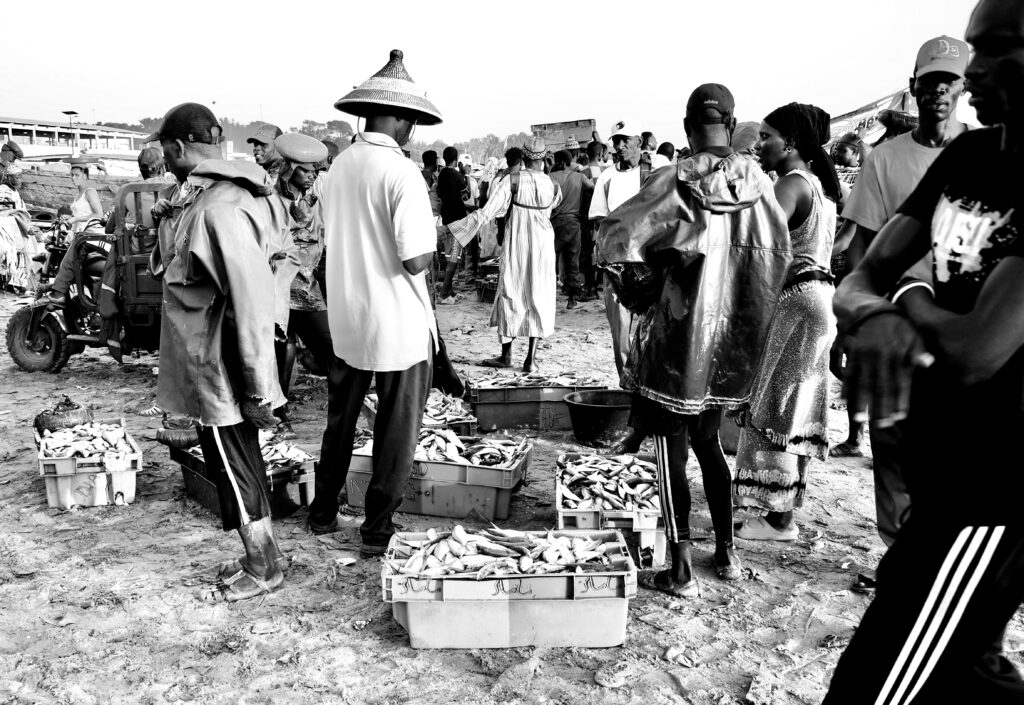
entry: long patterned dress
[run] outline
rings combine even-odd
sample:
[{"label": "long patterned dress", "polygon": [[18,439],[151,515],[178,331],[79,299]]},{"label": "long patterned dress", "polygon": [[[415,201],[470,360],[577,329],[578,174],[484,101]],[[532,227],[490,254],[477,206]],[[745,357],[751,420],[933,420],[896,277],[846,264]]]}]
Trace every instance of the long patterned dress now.
[{"label": "long patterned dress", "polygon": [[538,171],[523,169],[520,173],[517,193],[513,204],[509,176],[493,184],[485,207],[448,226],[457,239],[463,241],[478,233],[483,225],[506,214],[505,237],[500,256],[498,288],[490,319],[490,326],[496,326],[503,343],[517,337],[546,337],[553,333],[556,301],[556,272],[553,228],[550,221],[551,210],[561,202],[561,190],[548,176]]},{"label": "long patterned dress", "polygon": [[[836,333],[836,322],[832,309],[834,286],[828,281],[812,280],[787,286],[780,295],[754,385],[747,421],[740,433],[734,487],[737,506],[758,506],[776,512],[789,511],[803,504],[808,467],[812,459],[824,460],[828,454],[828,426],[829,352]],[[835,232],[836,204],[824,197],[819,180],[807,172],[795,170],[789,173],[803,177],[812,187],[812,207],[804,223],[790,233],[794,256],[789,280],[809,272],[828,272]]]}]

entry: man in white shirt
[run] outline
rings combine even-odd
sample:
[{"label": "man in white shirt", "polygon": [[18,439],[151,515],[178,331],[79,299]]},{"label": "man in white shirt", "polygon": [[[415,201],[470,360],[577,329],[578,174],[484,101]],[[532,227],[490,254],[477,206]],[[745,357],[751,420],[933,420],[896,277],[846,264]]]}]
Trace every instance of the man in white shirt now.
[{"label": "man in white shirt", "polygon": [[[914,190],[928,169],[947,145],[970,127],[956,119],[956,108],[964,87],[964,79],[971,48],[961,40],[942,35],[924,43],[919,50],[910,87],[918,106],[919,124],[915,129],[879,145],[866,158],[842,214],[844,218],[856,224],[856,233],[848,251],[848,272],[856,267],[877,234]],[[906,461],[901,457],[902,433],[900,424],[884,427],[871,423],[870,428],[872,447],[878,530],[884,544],[891,545],[899,528],[909,515],[910,497],[901,471]],[[832,456],[858,456],[862,454],[859,445],[862,423],[854,417],[855,409],[851,409],[849,438],[832,449]],[[910,271],[926,281],[931,282],[931,261],[929,256]],[[871,575],[865,572],[859,579],[863,587],[872,587]]]},{"label": "man in white shirt", "polygon": [[336,532],[339,498],[349,468],[356,425],[363,399],[375,375],[379,404],[374,428],[373,473],[366,493],[361,554],[366,557],[382,554],[395,530],[391,515],[401,505],[412,465],[429,385],[437,333],[424,275],[437,246],[434,220],[420,170],[400,149],[410,140],[416,124],[440,124],[441,116],[405,71],[400,50],[393,50],[389,63],[370,79],[335,103],[337,109],[366,118],[366,130],[337,158],[329,171],[324,196],[329,320],[335,356],[329,376],[328,421],[316,474],[315,498],[310,507],[309,526],[314,533]]},{"label": "man in white shirt", "polygon": [[[612,146],[618,156],[617,163],[601,172],[595,185],[589,212],[594,239],[600,249],[600,222],[620,205],[639,193],[643,182],[651,172],[650,161],[641,162],[642,129],[635,119],[617,121],[612,127],[611,134]],[[620,378],[628,358],[632,333],[632,314],[620,304],[617,295],[609,284],[604,289],[606,312],[611,332],[615,362]],[[613,453],[636,453],[644,436],[640,431],[634,431],[622,442],[613,447]]]}]

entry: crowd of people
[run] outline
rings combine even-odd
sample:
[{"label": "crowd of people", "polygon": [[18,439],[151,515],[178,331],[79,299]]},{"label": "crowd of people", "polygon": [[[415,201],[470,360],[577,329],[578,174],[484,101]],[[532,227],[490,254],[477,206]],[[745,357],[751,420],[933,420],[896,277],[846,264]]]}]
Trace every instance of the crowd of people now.
[{"label": "crowd of people", "polygon": [[[832,141],[829,114],[816,106],[791,101],[763,116],[753,145],[736,145],[735,98],[727,87],[709,82],[691,91],[685,109],[686,150],[657,142],[633,117],[613,123],[609,149],[599,137],[552,152],[537,135],[487,163],[479,180],[456,148],[424,153],[422,168],[403,151],[418,125],[440,124],[442,114],[407,73],[402,52],[334,105],[365,122],[347,149],[265,125],[251,139],[255,164],[222,160],[218,119],[195,102],[173,107],[151,137],[175,180],[151,213],[160,233],[151,263],[164,288],[158,404],[197,421],[206,464],[218,473],[224,529],[238,531],[246,554],[213,567],[220,581],[208,599],[238,601],[281,587],[288,563],[274,537],[257,430],[288,428],[287,392],[298,339],[328,377],[328,412],[308,524],[313,533],[335,532],[360,409],[372,381],[378,395],[372,467],[361,534],[364,558],[384,554],[412,464],[425,400],[444,352],[434,308],[451,300],[459,266],[480,267],[482,233],[494,232],[500,270],[490,323],[498,331],[500,352],[481,366],[516,368],[514,340],[527,339],[522,371],[539,370],[538,341],[553,333],[559,277],[570,308],[603,295],[620,386],[633,393],[630,432],[611,452],[635,452],[647,438],[654,447],[671,566],[641,576],[642,586],[685,599],[700,595],[690,553],[688,448],[699,462],[716,541],[712,567],[722,581],[744,576],[736,539],[793,542],[800,533],[794,514],[813,487],[809,470],[830,454],[860,455],[864,424],[871,435],[879,532],[889,549],[877,573],[858,576],[858,588],[877,592],[833,677],[825,703],[1022,702],[1024,682],[1000,653],[1002,631],[1024,597],[1024,530],[1016,506],[1024,481],[1001,444],[1021,428],[1024,381],[1024,253],[1017,158],[1024,147],[1024,3],[980,0],[963,40],[941,35],[919,48],[910,81],[919,119],[870,146],[854,132]],[[830,374],[843,378],[850,418],[850,437],[830,450],[828,418]],[[735,472],[727,465],[718,436],[724,414],[741,424]],[[88,223],[99,207],[81,175],[71,222]],[[964,125],[954,115],[965,89],[983,127]],[[734,526],[737,505],[764,511]]]}]

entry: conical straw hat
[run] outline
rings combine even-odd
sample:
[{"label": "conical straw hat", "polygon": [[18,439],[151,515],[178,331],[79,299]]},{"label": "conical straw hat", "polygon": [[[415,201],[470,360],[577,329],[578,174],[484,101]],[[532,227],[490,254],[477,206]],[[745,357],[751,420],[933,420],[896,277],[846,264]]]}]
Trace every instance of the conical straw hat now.
[{"label": "conical straw hat", "polygon": [[404,54],[400,49],[391,50],[389,62],[369,79],[337,101],[334,105],[338,110],[361,117],[384,114],[381,107],[396,107],[418,114],[418,123],[425,125],[435,125],[442,122],[440,112],[426,97],[426,93],[416,85],[404,67],[403,60]]}]

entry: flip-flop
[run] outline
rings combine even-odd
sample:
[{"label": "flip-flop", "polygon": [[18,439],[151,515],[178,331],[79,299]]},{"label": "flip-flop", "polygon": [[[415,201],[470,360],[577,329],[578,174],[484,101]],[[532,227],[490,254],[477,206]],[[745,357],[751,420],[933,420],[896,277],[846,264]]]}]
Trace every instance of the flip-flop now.
[{"label": "flip-flop", "polygon": [[696,578],[682,584],[677,584],[672,581],[668,570],[641,574],[638,581],[641,586],[648,589],[662,592],[679,598],[699,597],[699,588]]},{"label": "flip-flop", "polygon": [[770,525],[763,516],[744,520],[734,533],[736,537],[748,540],[789,542],[797,540],[799,533],[797,526],[793,523],[788,530],[779,530]]},{"label": "flip-flop", "polygon": [[863,457],[864,453],[859,446],[855,446],[847,442],[843,442],[830,449],[829,453],[830,457]]},{"label": "flip-flop", "polygon": [[284,581],[284,575],[279,571],[274,577],[267,581],[261,580],[242,571],[219,583],[213,588],[200,591],[200,599],[207,602],[234,602],[248,599],[272,592],[282,585]]},{"label": "flip-flop", "polygon": [[513,367],[510,361],[506,361],[499,357],[482,360],[476,364],[478,366],[492,368],[505,369]]}]

